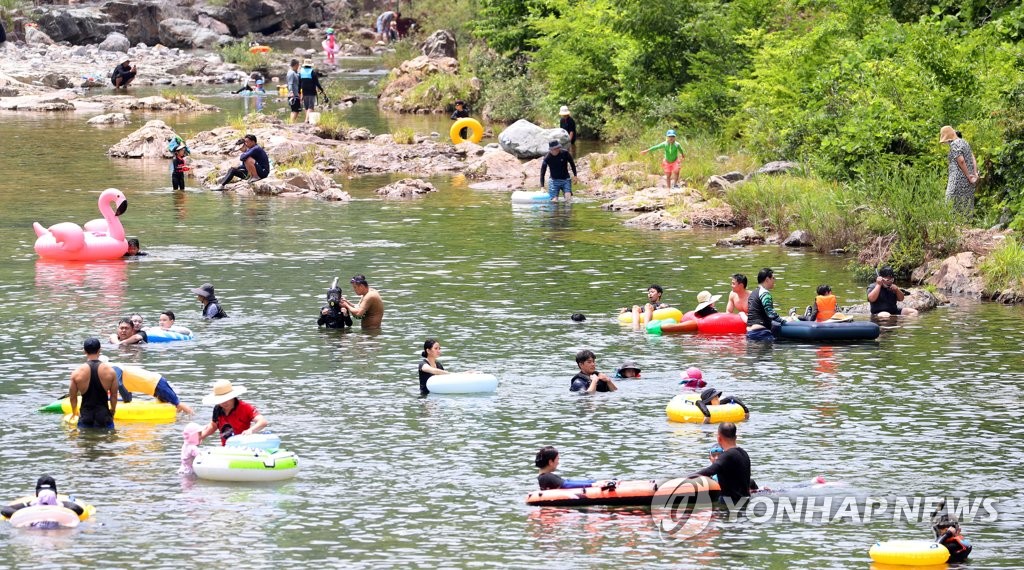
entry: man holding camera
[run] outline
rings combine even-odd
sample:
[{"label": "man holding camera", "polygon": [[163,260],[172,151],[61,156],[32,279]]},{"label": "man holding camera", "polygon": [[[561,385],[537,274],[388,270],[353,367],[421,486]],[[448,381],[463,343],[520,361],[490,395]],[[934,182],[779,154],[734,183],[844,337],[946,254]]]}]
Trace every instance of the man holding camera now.
[{"label": "man holding camera", "polygon": [[879,270],[876,280],[867,287],[867,298],[870,304],[870,314],[883,318],[900,315],[905,316],[914,316],[918,314],[918,310],[908,307],[899,308],[898,302],[903,301],[906,293],[894,284],[895,278],[893,269],[888,265]]}]

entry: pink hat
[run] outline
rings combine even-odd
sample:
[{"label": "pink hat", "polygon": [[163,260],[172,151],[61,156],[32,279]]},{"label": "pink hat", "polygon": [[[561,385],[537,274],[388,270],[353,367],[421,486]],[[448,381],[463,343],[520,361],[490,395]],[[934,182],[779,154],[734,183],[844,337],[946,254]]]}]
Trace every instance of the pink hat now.
[{"label": "pink hat", "polygon": [[699,368],[693,367],[688,367],[685,372],[687,378],[696,379],[702,379],[703,377],[702,372]]}]

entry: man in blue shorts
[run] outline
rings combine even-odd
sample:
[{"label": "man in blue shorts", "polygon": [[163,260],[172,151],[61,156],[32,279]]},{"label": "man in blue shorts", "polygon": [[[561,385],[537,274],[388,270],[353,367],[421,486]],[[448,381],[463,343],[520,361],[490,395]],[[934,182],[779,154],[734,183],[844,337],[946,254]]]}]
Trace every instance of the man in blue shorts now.
[{"label": "man in blue shorts", "polygon": [[569,168],[571,167],[573,176],[577,176],[577,169],[571,154],[563,149],[558,141],[549,141],[549,152],[542,161],[541,174],[541,188],[545,187],[545,173],[550,167],[551,175],[547,188],[551,202],[556,202],[560,191],[564,193],[566,203],[572,200],[572,189]]}]

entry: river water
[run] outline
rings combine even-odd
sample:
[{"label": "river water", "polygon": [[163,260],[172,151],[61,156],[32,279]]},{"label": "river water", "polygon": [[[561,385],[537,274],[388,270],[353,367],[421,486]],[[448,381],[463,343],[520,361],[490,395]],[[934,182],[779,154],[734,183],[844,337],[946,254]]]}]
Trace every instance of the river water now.
[{"label": "river water", "polygon": [[[422,566],[757,568],[867,568],[867,547],[886,538],[930,538],[929,524],[886,513],[826,520],[779,520],[716,509],[706,530],[689,540],[666,540],[643,509],[536,509],[523,503],[536,484],[533,456],[543,444],[560,448],[562,475],[650,479],[684,475],[705,465],[715,426],[669,424],[664,411],[686,366],[698,365],[715,386],[746,401],[753,416],[738,429],[759,483],[779,488],[821,474],[838,484],[813,493],[863,505],[872,498],[963,496],[994,499],[995,511],[963,525],[975,545],[971,568],[1021,567],[1022,479],[1020,308],[962,301],[885,330],[877,343],[828,346],[786,343],[767,348],[738,338],[656,337],[622,328],[611,317],[616,307],[642,301],[648,283],[663,283],[667,301],[689,309],[702,288],[726,295],[730,273],[777,269],[776,298],[783,307],[805,306],[819,283],[830,283],[843,304],[861,301],[864,289],[844,269],[847,259],[773,247],[722,249],[713,245],[719,233],[634,231],[594,202],[523,208],[509,206],[509,192],[472,191],[460,177],[433,179],[440,192],[412,202],[381,202],[372,191],[395,177],[341,180],[356,199],[349,203],[237,197],[197,190],[170,191],[167,161],[108,160],[103,151],[142,123],[104,130],[86,126],[84,115],[3,115],[0,125],[0,327],[1,498],[25,495],[43,472],[98,508],[94,518],[73,531],[34,533],[0,527],[9,566],[21,568],[177,567],[224,564],[255,568]],[[112,359],[164,373],[205,423],[212,409],[198,403],[215,378],[247,386],[247,396],[302,461],[298,478],[277,484],[229,484],[182,479],[176,472],[185,417],[172,424],[122,424],[111,434],[80,433],[35,410],[64,393],[84,337],[112,333],[117,318],[138,310],[151,326],[165,308],[198,333],[196,341],[104,350]],[[56,265],[37,261],[31,224],[92,220],[98,192],[107,186],[123,189],[131,204],[122,221],[150,255],[132,261]],[[318,330],[314,322],[330,280],[365,273],[388,307],[380,334]],[[424,338],[439,338],[446,369],[492,371],[501,381],[495,395],[419,397],[415,370]],[[606,373],[628,356],[642,363],[642,380],[621,382],[618,393],[579,397],[567,391],[580,348],[592,348]],[[403,125],[446,133],[446,117],[384,117],[365,100],[350,111],[350,122],[378,133]],[[211,95],[224,114],[159,117],[186,133],[208,129],[241,112],[241,100]],[[203,323],[190,288],[213,281],[230,319]],[[568,319],[574,311],[589,316],[581,325]]]}]

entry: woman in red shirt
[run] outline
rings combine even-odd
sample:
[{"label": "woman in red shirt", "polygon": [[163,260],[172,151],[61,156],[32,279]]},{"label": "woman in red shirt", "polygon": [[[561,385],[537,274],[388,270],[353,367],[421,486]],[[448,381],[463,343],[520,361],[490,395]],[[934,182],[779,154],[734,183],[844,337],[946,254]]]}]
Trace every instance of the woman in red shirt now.
[{"label": "woman in red shirt", "polygon": [[222,446],[232,435],[247,435],[260,432],[268,425],[267,421],[252,405],[240,400],[238,396],[246,392],[247,388],[243,386],[233,387],[229,380],[217,380],[213,386],[212,392],[203,399],[203,405],[214,405],[212,420],[200,433],[200,442],[213,433],[220,431]]}]

